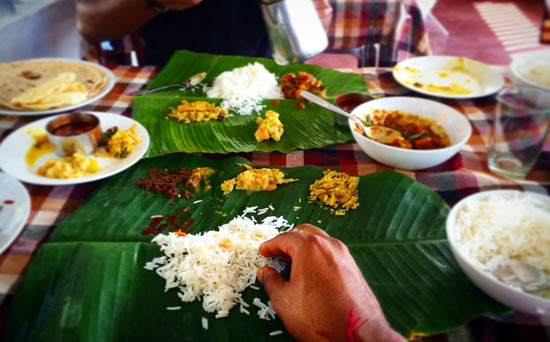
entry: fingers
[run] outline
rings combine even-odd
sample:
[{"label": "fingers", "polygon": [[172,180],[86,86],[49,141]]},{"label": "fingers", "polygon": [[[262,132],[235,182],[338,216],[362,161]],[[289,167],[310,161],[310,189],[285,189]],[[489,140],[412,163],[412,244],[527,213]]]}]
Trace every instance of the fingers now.
[{"label": "fingers", "polygon": [[281,234],[272,239],[261,244],[259,248],[259,253],[265,257],[283,257],[287,256],[291,259],[294,257],[295,253],[306,241],[307,234],[318,235],[324,237],[330,237],[327,233],[317,227],[307,224],[302,224],[289,231]]},{"label": "fingers", "polygon": [[291,230],[292,231],[300,231],[309,233],[315,235],[319,235],[325,237],[330,237],[326,232],[319,228],[315,226],[308,224],[301,224]]},{"label": "fingers", "polygon": [[273,302],[277,300],[281,296],[287,282],[282,277],[274,268],[266,266],[259,269],[257,275],[258,280],[262,283],[268,295]]},{"label": "fingers", "polygon": [[291,258],[293,257],[298,246],[301,243],[300,238],[296,233],[290,232],[286,232],[279,235],[272,239],[261,244],[259,248],[259,253],[265,257],[281,257],[288,256]]}]

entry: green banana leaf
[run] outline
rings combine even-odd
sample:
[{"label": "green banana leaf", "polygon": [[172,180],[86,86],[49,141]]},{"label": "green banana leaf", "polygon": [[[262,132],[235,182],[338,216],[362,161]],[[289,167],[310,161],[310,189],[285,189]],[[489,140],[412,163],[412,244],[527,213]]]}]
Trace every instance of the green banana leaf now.
[{"label": "green banana leaf", "polygon": [[[184,99],[191,101],[202,100],[219,104],[221,99],[208,99],[200,87],[182,90],[172,88],[134,98],[132,116],[146,127],[151,137],[151,144],[146,156],[150,157],[175,152],[196,152],[219,153],[262,151],[266,152],[277,151],[286,153],[296,149],[310,149],[349,141],[354,139],[347,128],[342,128],[335,124],[334,113],[316,105],[308,104],[305,109],[299,109],[295,100],[283,100],[277,105],[273,105],[271,100],[264,100],[261,104],[266,106],[262,113],[269,109],[278,112],[285,131],[279,143],[271,140],[258,143],[254,136],[258,114],[242,116],[232,112],[233,116],[222,122],[213,121],[185,124],[166,117],[171,107],[175,107]],[[220,56],[182,51],[177,51],[167,65],[151,82],[149,88],[169,84],[180,83],[200,72],[208,72],[202,83],[211,84],[220,73],[258,61],[278,77],[290,72],[296,73],[303,71],[311,73],[327,86],[327,99],[332,102],[338,95],[351,92],[368,93],[364,78],[358,74],[345,73],[313,65],[298,65],[280,66],[270,59],[233,56]]]},{"label": "green banana leaf", "polygon": [[[236,164],[249,162],[239,157],[218,160],[179,154],[143,160],[128,170],[107,180],[80,208],[57,227],[48,242],[38,252],[15,296],[3,336],[5,341],[96,341],[100,340],[125,341],[291,341],[290,335],[268,336],[271,331],[285,329],[280,320],[261,321],[253,309],[250,316],[239,313],[238,307],[233,309],[228,318],[216,319],[202,310],[200,302],[182,304],[174,291],[164,292],[164,281],[153,272],[143,269],[144,263],[161,254],[159,247],[149,242],[153,235],[142,235],[141,231],[149,225],[151,215],[174,215],[177,210],[188,207],[187,215],[195,220],[191,232],[196,233],[215,229],[250,206],[267,207],[272,204],[275,209],[265,215],[283,216],[292,223],[313,223],[346,243],[381,305],[390,324],[405,337],[415,332],[432,334],[454,328],[481,314],[504,314],[510,310],[486,296],[473,285],[462,272],[453,257],[445,235],[444,222],[449,209],[442,199],[430,189],[396,172],[387,171],[359,177],[359,207],[343,216],[335,216],[316,203],[308,203],[309,185],[322,176],[322,170],[312,166],[282,169],[290,178],[298,178],[299,182],[282,185],[275,191],[250,193],[236,189],[225,197],[219,187],[223,180],[236,176],[241,168]],[[209,166],[217,171],[211,178],[212,189],[205,193],[202,189],[191,199],[168,199],[136,187],[135,183],[152,167],[165,168]],[[243,297],[250,303],[255,296],[267,301],[266,292],[247,288]],[[209,327],[207,331],[201,328],[201,317],[208,317]],[[168,306],[182,306],[180,311],[166,311]]]}]

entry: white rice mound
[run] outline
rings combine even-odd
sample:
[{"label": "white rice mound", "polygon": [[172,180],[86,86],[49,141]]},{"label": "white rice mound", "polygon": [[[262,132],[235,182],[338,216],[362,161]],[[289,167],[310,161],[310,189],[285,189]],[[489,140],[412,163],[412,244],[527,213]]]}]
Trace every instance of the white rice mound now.
[{"label": "white rice mound", "polygon": [[249,313],[246,309],[249,305],[243,301],[241,292],[255,282],[258,269],[264,266],[270,266],[280,271],[284,268],[285,264],[277,260],[261,256],[258,251],[260,244],[278,235],[280,228],[291,228],[288,222],[281,217],[266,217],[260,224],[247,217],[240,216],[219,227],[219,230],[196,234],[189,234],[183,237],[173,233],[166,235],[157,235],[152,241],[160,246],[165,255],[147,263],[145,268],[151,270],[156,268],[156,273],[166,280],[165,291],[174,288],[178,288],[178,295],[183,302],[191,302],[197,299],[202,300],[203,309],[207,312],[216,312],[216,318],[226,317],[233,306],[238,303],[243,313]]},{"label": "white rice mound", "polygon": [[214,81],[211,87],[205,86],[204,90],[208,97],[213,98],[222,98],[221,107],[228,108],[242,115],[249,115],[253,112],[259,113],[265,106],[261,105],[262,99],[280,99],[284,97],[279,86],[275,75],[269,72],[262,64],[255,62],[242,67],[221,73]]},{"label": "white rice mound", "polygon": [[[458,248],[465,254],[475,267],[483,271],[492,272],[500,265],[511,260],[517,260],[535,266],[550,276],[550,202],[525,193],[515,195],[496,195],[465,203],[464,207],[457,213],[456,219]],[[539,295],[550,299],[550,290]]]}]

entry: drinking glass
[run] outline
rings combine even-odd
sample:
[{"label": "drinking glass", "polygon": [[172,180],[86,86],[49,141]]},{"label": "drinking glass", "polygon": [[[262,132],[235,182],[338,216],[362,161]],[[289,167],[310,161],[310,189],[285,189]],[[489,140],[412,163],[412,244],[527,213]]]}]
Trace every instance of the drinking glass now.
[{"label": "drinking glass", "polygon": [[537,159],[548,137],[550,128],[550,91],[538,87],[526,86],[512,86],[502,89],[497,96],[497,105],[490,137],[488,157],[488,167],[494,173],[506,177],[520,178],[525,176],[529,173]]}]

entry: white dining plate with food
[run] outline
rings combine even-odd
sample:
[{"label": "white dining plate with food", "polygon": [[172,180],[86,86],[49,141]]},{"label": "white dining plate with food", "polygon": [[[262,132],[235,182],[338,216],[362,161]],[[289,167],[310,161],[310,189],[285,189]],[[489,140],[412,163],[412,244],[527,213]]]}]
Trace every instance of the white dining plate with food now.
[{"label": "white dining plate with food", "polygon": [[3,171],[24,182],[33,184],[46,185],[69,185],[83,183],[102,179],[118,173],[128,168],[140,160],[147,150],[151,139],[146,129],[138,122],[130,118],[116,114],[95,112],[87,112],[99,117],[101,131],[106,132],[109,128],[116,127],[120,131],[128,131],[133,129],[133,135],[141,140],[133,146],[133,150],[123,158],[106,157],[98,154],[83,156],[89,160],[88,164],[94,166],[93,170],[88,168],[79,176],[72,178],[52,178],[44,176],[38,173],[41,167],[51,164],[64,158],[54,152],[55,145],[51,144],[46,133],[46,127],[48,123],[57,117],[48,117],[28,124],[11,133],[0,145],[0,167]]},{"label": "white dining plate with food", "polygon": [[53,114],[73,110],[89,104],[103,97],[115,86],[115,76],[110,70],[97,64],[85,61],[57,58],[44,58],[19,61],[0,63],[0,114],[20,116],[31,116]]},{"label": "white dining plate with food", "polygon": [[16,179],[11,176],[0,171],[0,253],[2,253],[10,246],[20,233],[24,226],[30,213],[31,205],[30,197],[25,187]]},{"label": "white dining plate with food", "polygon": [[394,67],[392,72],[395,80],[403,86],[418,93],[444,98],[461,99],[468,99],[486,96],[493,94],[500,90],[504,85],[504,79],[502,75],[488,66],[477,61],[462,57],[444,56],[424,56],[410,59],[400,62]]}]

